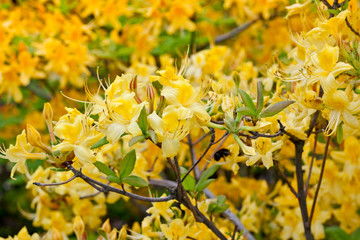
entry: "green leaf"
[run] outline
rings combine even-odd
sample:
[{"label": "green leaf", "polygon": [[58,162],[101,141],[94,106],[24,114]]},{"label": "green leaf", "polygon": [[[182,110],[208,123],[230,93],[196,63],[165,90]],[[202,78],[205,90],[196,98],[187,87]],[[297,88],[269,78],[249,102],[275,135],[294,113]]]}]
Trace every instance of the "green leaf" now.
[{"label": "green leaf", "polygon": [[337,9],[327,9],[328,12],[334,15],[338,15],[341,11]]},{"label": "green leaf", "polygon": [[118,184],[121,184],[122,181],[116,176],[110,175],[111,176],[107,176],[107,179],[112,182],[114,182]]},{"label": "green leaf", "polygon": [[285,100],[287,101],[282,101],[274,104],[269,107],[262,112],[260,113],[259,118],[263,118],[270,117],[275,115],[283,110],[291,104],[292,104],[296,101]]},{"label": "green leaf", "polygon": [[133,146],[135,143],[143,141],[145,138],[145,136],[144,135],[141,135],[134,137],[131,139],[130,139],[129,143],[129,147]]},{"label": "green leaf", "polygon": [[255,112],[256,111],[255,106],[250,96],[244,91],[240,89],[238,89],[239,92],[243,101],[243,104],[247,107],[251,109]]},{"label": "green leaf", "polygon": [[225,126],[231,131],[229,132],[235,132],[236,130],[236,121],[235,123],[234,119],[230,118],[229,119],[225,118],[224,121]]},{"label": "green leaf", "polygon": [[[196,183],[196,180],[189,174],[183,181],[182,183],[184,187],[185,190],[188,191],[193,191],[195,187]],[[181,174],[181,179],[186,175],[186,171],[185,173]]]},{"label": "green leaf", "polygon": [[100,147],[108,143],[109,143],[109,142],[105,136],[104,138],[100,139],[100,140],[90,147],[90,149],[95,149]]},{"label": "green leaf", "polygon": [[226,196],[222,195],[218,195],[220,196],[217,196],[217,202],[220,204],[224,204],[226,200]]},{"label": "green leaf", "polygon": [[345,0],[345,1],[342,6],[341,9],[343,11],[347,9],[349,4],[349,0]]},{"label": "green leaf", "polygon": [[120,165],[120,171],[119,176],[122,181],[125,177],[126,177],[130,175],[134,168],[136,159],[136,154],[135,150],[131,150],[131,151],[127,153],[125,157],[121,160]]},{"label": "green leaf", "polygon": [[259,82],[261,81],[257,82],[257,99],[256,114],[258,114],[262,111],[264,102],[263,95],[263,88],[261,82]]},{"label": "green leaf", "polygon": [[239,113],[246,116],[256,116],[256,112],[254,110],[247,107],[241,107],[237,109],[237,113],[239,114]]},{"label": "green leaf", "polygon": [[60,168],[50,168],[51,171],[62,172],[66,171],[70,171],[70,169]]},{"label": "green leaf", "polygon": [[139,177],[134,175],[131,175],[123,178],[123,182],[124,182],[132,186],[139,187],[144,187],[148,186],[148,182],[145,180]]},{"label": "green leaf", "polygon": [[340,227],[336,226],[332,226],[330,227],[326,227],[325,230],[325,239],[330,240],[350,240],[350,236],[343,230]]},{"label": "green leaf", "polygon": [[213,175],[220,167],[220,165],[212,165],[212,166],[205,170],[203,174],[201,176],[198,183],[199,185],[199,183],[204,181]]},{"label": "green leaf", "polygon": [[146,111],[145,106],[144,106],[141,111],[138,119],[138,124],[144,136],[145,134],[146,136],[147,128],[147,115]]},{"label": "green leaf", "polygon": [[350,240],[359,240],[360,238],[360,228],[357,228],[350,236]]},{"label": "green leaf", "polygon": [[343,125],[342,123],[338,126],[336,135],[338,144],[341,144],[343,140],[343,129],[342,125]]},{"label": "green leaf", "polygon": [[209,184],[215,180],[216,179],[207,179],[207,180],[200,182],[196,185],[196,191],[199,192],[203,191]]},{"label": "green leaf", "polygon": [[150,138],[154,144],[157,144],[158,142],[158,138],[155,132],[156,131],[150,130],[149,129],[148,133],[150,137]]},{"label": "green leaf", "polygon": [[223,205],[218,205],[213,211],[213,213],[221,213],[228,209],[229,208],[229,204],[221,204]]},{"label": "green leaf", "polygon": [[98,161],[94,162],[96,163],[93,163],[97,169],[103,173],[108,176],[113,176],[117,177],[116,173],[103,163]]},{"label": "green leaf", "polygon": [[354,91],[356,94],[360,94],[360,89],[354,89]]},{"label": "green leaf", "polygon": [[97,231],[99,235],[101,235],[104,239],[108,240],[107,234],[106,233],[104,229],[100,228],[97,230]]}]

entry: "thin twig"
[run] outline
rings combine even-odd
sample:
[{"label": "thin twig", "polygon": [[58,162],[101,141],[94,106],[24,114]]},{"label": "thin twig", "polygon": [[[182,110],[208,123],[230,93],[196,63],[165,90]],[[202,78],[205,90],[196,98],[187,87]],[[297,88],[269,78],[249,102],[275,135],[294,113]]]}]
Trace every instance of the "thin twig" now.
[{"label": "thin twig", "polygon": [[142,196],[128,192],[103,183],[93,179],[85,175],[80,171],[79,171],[73,167],[70,163],[66,162],[67,168],[69,168],[75,175],[75,176],[80,178],[98,190],[98,191],[106,193],[107,192],[113,192],[126,196],[133,198],[137,200],[149,202],[163,202],[175,199],[175,195],[171,195],[164,197],[159,198],[147,197]]},{"label": "thin twig", "polygon": [[[243,231],[243,235],[249,240],[255,240],[254,236],[250,233],[248,229],[247,229],[236,215],[236,214],[231,211],[231,210],[228,209],[223,212],[223,213],[237,228],[239,231]],[[205,189],[204,192],[207,197],[212,199],[216,198],[214,194],[208,189]]]},{"label": "thin twig", "polygon": [[41,186],[57,186],[65,184],[70,182],[76,178],[77,177],[78,177],[75,173],[71,178],[63,182],[51,183],[47,183],[33,182],[34,185]]},{"label": "thin twig", "polygon": [[313,166],[313,164],[315,157],[316,154],[315,153],[317,145],[317,139],[318,135],[316,134],[315,133],[314,148],[313,146],[312,156],[310,164],[309,171],[307,178],[307,180],[305,186],[305,193],[307,196],[308,192],[308,188],[311,175]]},{"label": "thin twig", "polygon": [[358,33],[354,28],[353,28],[349,22],[347,16],[345,19],[346,24],[353,33],[359,37],[360,37],[359,31]]},{"label": "thin twig", "polygon": [[284,175],[284,171],[283,173],[278,165],[277,163],[276,166],[276,167],[280,175],[280,176],[289,187],[291,191],[295,196],[296,197],[298,197],[298,193],[296,191],[292,186],[290,182],[288,180],[285,174]]},{"label": "thin twig", "polygon": [[209,131],[203,135],[198,139],[193,142],[193,145],[195,145],[202,141],[205,137],[211,134],[211,131]]},{"label": "thin twig", "polygon": [[184,180],[191,172],[199,163],[202,160],[209,150],[214,143],[215,139],[215,134],[214,129],[211,129],[212,133],[211,139],[209,144],[203,153],[197,161],[192,166],[184,176],[181,181],[185,181]]},{"label": "thin twig", "polygon": [[91,198],[96,196],[100,194],[101,193],[103,193],[99,191],[93,194],[82,196],[79,198],[82,199]]},{"label": "thin twig", "polygon": [[321,1],[328,9],[332,9],[332,7],[328,1],[326,0],[321,0]]},{"label": "thin twig", "polygon": [[[195,150],[194,145],[192,142],[191,136],[190,134],[186,137],[188,137],[188,143],[190,150],[191,157],[192,163],[193,166],[196,162],[196,154]],[[199,175],[200,173],[198,168],[195,168],[194,171],[194,175],[196,180],[199,179],[200,176]],[[206,136],[205,134],[204,136]]]},{"label": "thin twig", "polygon": [[239,26],[224,34],[217,36],[214,41],[216,45],[224,41],[234,37],[240,33],[244,31],[254,24],[256,22],[260,19],[257,18],[256,19],[249,21],[245,23],[240,26]]},{"label": "thin twig", "polygon": [[234,240],[235,240],[235,236],[237,231],[237,227],[235,225],[234,229],[233,234],[231,239]]},{"label": "thin twig", "polygon": [[311,223],[315,209],[316,203],[320,189],[320,188],[322,181],[325,167],[328,151],[329,146],[331,137],[329,136],[327,139],[326,145],[325,146],[325,150],[322,163],[321,170],[319,178],[319,181],[316,189],[314,198],[312,206],[308,223],[308,225],[311,225]]}]

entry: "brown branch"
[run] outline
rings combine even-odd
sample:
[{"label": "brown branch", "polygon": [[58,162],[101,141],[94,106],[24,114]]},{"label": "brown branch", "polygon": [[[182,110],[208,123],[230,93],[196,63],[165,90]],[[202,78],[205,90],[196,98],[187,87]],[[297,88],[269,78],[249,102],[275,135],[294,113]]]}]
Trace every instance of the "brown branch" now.
[{"label": "brown branch", "polygon": [[[188,137],[188,143],[190,150],[191,157],[192,163],[193,166],[196,162],[196,154],[193,142],[192,141],[190,133],[187,137]],[[200,173],[198,168],[195,168],[194,171],[194,175],[196,180],[198,180],[200,176]],[[204,135],[202,136],[204,136],[208,135],[206,134]]]},{"label": "brown branch", "polygon": [[310,164],[309,171],[307,179],[305,186],[305,193],[307,197],[308,191],[309,181],[310,181],[313,165],[313,164],[315,157],[316,154],[315,153],[317,145],[317,139],[318,135],[316,134],[315,133],[314,148],[313,146],[312,156]]},{"label": "brown branch", "polygon": [[298,197],[298,193],[296,191],[292,186],[290,182],[288,180],[285,174],[284,175],[284,171],[283,173],[278,165],[277,163],[276,166],[276,167],[280,175],[280,176],[289,187],[291,191],[295,196],[296,197]]},{"label": "brown branch", "polygon": [[79,177],[99,191],[104,193],[109,192],[113,192],[126,196],[133,198],[137,200],[149,202],[163,202],[175,199],[175,195],[171,195],[164,197],[159,198],[147,197],[142,196],[128,192],[103,183],[93,179],[85,175],[80,171],[79,171],[72,166],[69,162],[66,162],[67,168],[71,170],[77,178],[78,177]]},{"label": "brown branch", "polygon": [[359,31],[358,33],[354,28],[353,28],[349,22],[347,16],[345,19],[346,24],[353,33],[359,37],[360,37]]},{"label": "brown branch", "polygon": [[322,163],[320,175],[318,184],[316,190],[312,206],[308,223],[309,227],[311,224],[311,223],[315,209],[315,207],[319,192],[323,177],[325,167],[328,151],[329,146],[331,137],[329,136],[327,139],[326,145],[325,146],[325,150]]},{"label": "brown branch", "polygon": [[47,183],[33,182],[34,185],[39,186],[57,186],[65,184],[70,182],[76,178],[78,177],[75,173],[71,178],[63,182],[51,183]]},{"label": "brown branch", "polygon": [[255,18],[257,19],[251,20],[239,26],[224,34],[217,36],[214,41],[216,45],[224,41],[234,37],[240,33],[244,31],[254,24],[256,22],[260,19],[259,18]]},{"label": "brown branch", "polygon": [[[221,214],[223,214],[236,226],[239,231],[243,231],[243,235],[249,240],[255,240],[255,239],[249,231],[243,224],[240,220],[236,215],[236,214],[231,211],[232,210],[227,209]],[[216,198],[214,194],[208,189],[205,189],[204,191],[205,195],[209,198]]]},{"label": "brown branch", "polygon": [[305,141],[301,140],[297,140],[299,141],[292,141],[295,145],[296,153],[295,157],[296,177],[297,181],[298,193],[297,195],[300,208],[303,222],[304,229],[306,240],[313,240],[313,238],[311,232],[311,227],[308,223],[309,221],[309,217],[307,209],[306,196],[304,190],[304,185],[302,167],[302,157],[303,149]]},{"label": "brown branch", "polygon": [[211,129],[212,133],[211,139],[209,144],[203,153],[197,161],[192,166],[187,172],[184,176],[181,181],[185,181],[184,180],[191,172],[200,162],[202,160],[209,150],[214,143],[215,139],[215,134],[214,129]]},{"label": "brown branch", "polygon": [[321,0],[321,1],[328,9],[332,9],[332,7],[328,1],[326,0]]}]

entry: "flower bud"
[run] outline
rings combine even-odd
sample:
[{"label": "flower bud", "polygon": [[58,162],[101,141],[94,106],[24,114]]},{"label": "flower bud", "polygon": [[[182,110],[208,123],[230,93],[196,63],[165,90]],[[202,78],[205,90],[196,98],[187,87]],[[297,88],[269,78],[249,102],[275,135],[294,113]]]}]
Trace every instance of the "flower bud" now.
[{"label": "flower bud", "polygon": [[53,240],[63,240],[63,237],[60,231],[55,228],[52,229],[51,238]]},{"label": "flower bud", "polygon": [[137,87],[137,75],[135,75],[135,76],[130,82],[129,87],[130,91],[135,91],[136,93]]},{"label": "flower bud", "polygon": [[53,117],[53,110],[50,104],[50,102],[49,104],[48,102],[44,104],[43,112],[43,116],[46,122],[51,121],[52,121]]},{"label": "flower bud", "polygon": [[107,219],[103,224],[101,228],[108,234],[110,233],[111,229],[111,227],[109,219]]},{"label": "flower bud", "polygon": [[27,124],[26,133],[28,143],[33,146],[37,147],[45,151],[46,153],[51,154],[51,150],[41,141],[41,136],[39,132],[30,124]]},{"label": "flower bud", "polygon": [[84,223],[80,216],[76,216],[74,221],[73,228],[74,231],[76,235],[77,239],[78,240],[82,240],[82,238],[84,231],[85,228]]},{"label": "flower bud", "polygon": [[232,77],[237,88],[239,88],[240,80],[240,75],[237,71],[233,71],[232,73]]},{"label": "flower bud", "polygon": [[54,134],[52,122],[53,116],[53,110],[49,102],[44,104],[43,112],[43,116],[45,120],[46,124],[47,125],[50,136],[51,142],[53,145],[56,141],[56,139]]},{"label": "flower bud", "polygon": [[147,84],[146,89],[146,94],[147,98],[151,101],[152,100],[154,100],[155,96],[155,90],[152,84],[150,83],[151,84]]}]

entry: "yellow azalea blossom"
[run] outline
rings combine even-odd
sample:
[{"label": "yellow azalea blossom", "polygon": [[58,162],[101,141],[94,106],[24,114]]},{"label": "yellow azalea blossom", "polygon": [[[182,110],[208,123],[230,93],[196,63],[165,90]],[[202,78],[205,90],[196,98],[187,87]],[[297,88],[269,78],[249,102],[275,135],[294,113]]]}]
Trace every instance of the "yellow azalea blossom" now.
[{"label": "yellow azalea blossom", "polygon": [[344,150],[342,151],[335,151],[331,152],[331,157],[336,161],[342,164],[343,164],[343,170],[339,175],[349,180],[355,177],[356,172],[360,170],[360,150],[359,145],[360,145],[359,141],[356,137],[352,136],[348,136],[344,141]]},{"label": "yellow azalea blossom", "polygon": [[54,127],[54,131],[55,135],[61,139],[61,143],[54,146],[52,150],[55,151],[67,152],[74,151],[75,156],[83,163],[90,163],[95,161],[94,152],[89,148],[94,144],[100,140],[103,136],[103,134],[96,131],[94,125],[93,127],[94,120],[81,113],[76,109],[66,108],[68,114],[61,117]]},{"label": "yellow azalea blossom", "polygon": [[[170,222],[172,217],[174,216],[174,214],[170,207],[171,207],[175,200],[171,200],[167,202],[154,202],[152,203],[153,207],[149,208],[146,212],[152,215],[150,216],[153,218],[154,218],[157,223],[160,223],[160,217],[162,217],[168,222]],[[164,197],[165,195],[161,196]]]},{"label": "yellow azalea blossom", "polygon": [[191,31],[195,31],[196,27],[196,24],[190,20],[191,17],[194,13],[194,6],[191,6],[197,4],[197,2],[196,1],[186,0],[176,0],[172,2],[170,10],[165,14],[165,16],[170,22],[170,26],[166,29],[169,34],[175,33],[174,32],[179,29],[181,30],[185,29]]},{"label": "yellow azalea blossom", "polygon": [[350,101],[345,91],[337,90],[333,90],[335,91],[325,92],[323,99],[324,104],[329,110],[327,118],[328,118],[329,122],[325,130],[326,135],[331,135],[336,132],[337,127],[342,121],[353,128],[358,129],[360,128],[360,124],[358,118],[352,115],[360,112],[360,98],[354,99],[354,101]]},{"label": "yellow azalea blossom", "polygon": [[273,161],[272,156],[274,151],[279,150],[282,146],[282,142],[281,140],[274,143],[272,142],[270,138],[259,138],[255,140],[255,145],[256,153],[254,156],[250,156],[246,163],[247,166],[251,166],[253,165],[260,160],[261,160],[265,167],[268,169],[273,166]]},{"label": "yellow azalea blossom", "polygon": [[[101,114],[99,120],[100,129],[106,131],[108,141],[112,143],[116,142],[124,133],[132,133],[134,136],[141,135],[141,130],[136,122],[142,109],[147,103],[144,101],[139,104],[136,99],[136,92],[130,92],[130,83],[137,77],[132,74],[125,74],[120,77],[117,76],[113,83],[105,90],[105,100],[95,104],[96,111]],[[101,109],[104,112],[100,112]]]},{"label": "yellow azalea blossom", "polygon": [[16,171],[18,171],[22,173],[27,173],[26,160],[29,159],[43,159],[47,156],[46,155],[45,153],[31,153],[34,148],[34,147],[30,145],[27,141],[25,130],[24,129],[22,133],[21,134],[17,136],[15,146],[11,145],[10,146],[7,150],[3,149],[1,149],[0,154],[0,158],[7,159],[11,162],[17,163],[13,166],[10,176],[12,179],[15,172]]},{"label": "yellow azalea blossom", "polygon": [[191,110],[187,108],[179,106],[169,105],[164,109],[163,114],[161,118],[154,112],[147,117],[149,123],[151,127],[156,133],[158,137],[159,142],[162,142],[162,154],[164,158],[169,157],[173,157],[179,152],[180,146],[180,142],[183,138],[189,134],[190,130],[194,126],[193,118],[193,114]]},{"label": "yellow azalea blossom", "polygon": [[184,226],[184,221],[181,219],[176,219],[172,221],[171,221],[170,225],[165,224],[161,224],[160,227],[166,239],[171,240],[184,240],[187,238],[189,231],[190,230],[188,225],[186,226]]},{"label": "yellow azalea blossom", "polygon": [[315,67],[315,69],[308,72],[309,76],[308,84],[313,84],[319,81],[325,92],[326,91],[330,90],[334,83],[334,78],[343,72],[352,69],[352,65],[342,62],[338,62],[339,56],[339,47],[337,46],[333,47],[327,44],[326,44],[322,50],[312,56],[311,59]]}]

